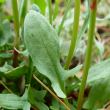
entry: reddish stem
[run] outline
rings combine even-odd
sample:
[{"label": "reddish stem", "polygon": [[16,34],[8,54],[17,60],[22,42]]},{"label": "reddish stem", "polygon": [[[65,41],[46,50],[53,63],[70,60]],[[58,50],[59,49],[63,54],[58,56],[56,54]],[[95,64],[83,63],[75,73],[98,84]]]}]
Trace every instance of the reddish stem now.
[{"label": "reddish stem", "polygon": [[96,10],[96,5],[97,7],[96,3],[97,5],[97,0],[93,0],[95,1],[91,1],[90,6],[91,11],[92,10]]},{"label": "reddish stem", "polygon": [[18,55],[19,55],[17,51],[14,49],[13,50],[13,66],[15,69],[18,65]]},{"label": "reddish stem", "polygon": [[13,53],[14,56],[18,56],[19,55],[17,51],[14,49],[12,50],[14,50]]}]

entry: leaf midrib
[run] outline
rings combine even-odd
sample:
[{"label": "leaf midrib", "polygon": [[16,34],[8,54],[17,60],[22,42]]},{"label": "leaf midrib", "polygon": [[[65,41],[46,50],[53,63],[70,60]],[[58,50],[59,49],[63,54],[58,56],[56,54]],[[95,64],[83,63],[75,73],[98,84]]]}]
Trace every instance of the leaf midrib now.
[{"label": "leaf midrib", "polygon": [[[37,30],[41,39],[44,46],[48,54],[51,61],[56,74],[56,75],[58,79],[59,84],[60,84],[60,81],[59,80],[60,80],[58,76],[57,72],[54,66],[53,62],[47,49],[43,40],[39,31],[40,30]],[[61,87],[61,85],[59,86]],[[39,23],[40,23],[40,22],[39,21]],[[44,31],[44,30],[43,29],[43,31]],[[63,89],[61,89],[61,90],[62,90]]]}]

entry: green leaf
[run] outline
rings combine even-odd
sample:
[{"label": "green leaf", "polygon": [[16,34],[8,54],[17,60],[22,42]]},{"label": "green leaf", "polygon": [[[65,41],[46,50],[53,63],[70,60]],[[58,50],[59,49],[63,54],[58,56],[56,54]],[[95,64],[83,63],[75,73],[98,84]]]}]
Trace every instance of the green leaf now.
[{"label": "green leaf", "polygon": [[45,90],[43,90],[39,91],[33,88],[29,85],[28,86],[28,94],[31,90],[32,94],[32,95],[34,98],[35,99],[38,101],[42,101],[42,98],[43,100],[45,96],[47,91]]},{"label": "green leaf", "polygon": [[68,94],[74,91],[76,90],[74,89],[79,89],[79,88],[81,85],[81,83],[77,83],[75,84],[70,86],[66,88],[66,93]]},{"label": "green leaf", "polygon": [[7,40],[7,42],[13,43],[14,41],[14,34],[13,34],[11,29],[10,22],[9,20],[5,20],[3,23],[3,27],[5,36]]},{"label": "green leaf", "polygon": [[22,51],[22,52],[18,50],[14,47],[15,50],[20,54],[21,54],[25,56],[29,56],[29,54],[28,50]]},{"label": "green leaf", "polygon": [[100,1],[102,0],[98,0],[98,4]]},{"label": "green leaf", "polygon": [[58,11],[59,4],[59,0],[55,0],[55,6],[53,14],[53,21],[54,21],[57,15]]},{"label": "green leaf", "polygon": [[[27,2],[29,1],[25,0],[19,0],[19,9],[18,7],[19,15],[19,23],[23,22],[21,23],[23,23],[27,12]],[[22,20],[23,20],[23,21],[22,22]]]},{"label": "green leaf", "polygon": [[3,30],[3,26],[1,16],[0,14],[0,46],[1,46],[5,45],[7,41]]},{"label": "green leaf", "polygon": [[103,56],[104,50],[104,46],[94,38],[95,47],[93,48],[95,48],[99,51],[98,52],[100,58],[100,61],[103,61]]},{"label": "green leaf", "polygon": [[0,53],[0,58],[11,58],[13,55],[13,53],[3,52]]},{"label": "green leaf", "polygon": [[7,64],[7,63],[6,61],[3,67],[0,67],[0,76],[5,76],[4,73],[13,69],[13,67]]},{"label": "green leaf", "polygon": [[[76,110],[76,108],[72,105],[74,104],[69,104],[70,108],[70,110]],[[64,106],[60,103],[60,110],[67,110]]]},{"label": "green leaf", "polygon": [[26,91],[22,97],[19,97],[19,96],[12,94],[0,94],[0,106],[7,109],[17,109],[30,110],[30,106],[31,106],[27,99],[27,93]]},{"label": "green leaf", "polygon": [[[62,104],[58,102],[58,100],[53,97],[52,102],[52,106],[50,106],[50,109],[53,110],[67,110]],[[76,110],[76,108],[71,104],[69,104],[71,110]]]},{"label": "green leaf", "polygon": [[0,67],[0,72],[6,72],[7,70],[4,66],[2,67]]},{"label": "green leaf", "polygon": [[4,73],[6,76],[7,77],[12,80],[15,81],[21,77],[22,75],[27,73],[28,71],[28,67],[25,65],[20,67],[15,68],[12,70]]},{"label": "green leaf", "polygon": [[[63,76],[63,80],[65,80],[69,77],[74,75],[79,72],[80,68],[81,70],[82,65],[80,65],[76,67],[71,70],[68,71],[64,70],[63,69],[64,73]],[[62,68],[62,67],[61,66],[61,68]]]},{"label": "green leaf", "polygon": [[42,14],[45,15],[45,11],[47,4],[45,0],[31,0],[31,4],[35,4],[38,5],[38,6],[41,10]]},{"label": "green leaf", "polygon": [[[16,82],[14,83],[15,82],[10,83],[9,83],[6,81],[4,81],[2,80],[3,83],[8,86],[9,89],[15,94],[19,96],[22,94],[19,92],[18,82],[17,84]],[[10,92],[6,89],[5,88],[2,92],[2,94],[10,94]],[[6,79],[6,78],[5,77],[5,79]]]},{"label": "green leaf", "polygon": [[95,81],[105,77],[110,76],[110,65],[109,67],[110,63],[110,59],[106,59],[108,60],[103,61],[100,63],[93,66],[89,69],[87,81],[87,85],[89,85],[91,83],[95,82]]},{"label": "green leaf", "polygon": [[89,94],[87,101],[83,104],[83,108],[93,110],[95,110],[100,109],[106,102],[108,98],[109,100],[110,96],[110,76],[102,79],[99,79],[99,80],[95,82]]},{"label": "green leaf", "polygon": [[65,20],[69,9],[72,3],[72,0],[69,0],[68,3],[68,4],[65,11],[61,24],[58,30],[58,36],[59,36],[63,26]]},{"label": "green leaf", "polygon": [[41,11],[39,7],[35,4],[32,5],[32,10],[33,10],[40,13],[41,15]]},{"label": "green leaf", "polygon": [[66,97],[65,95],[64,82],[68,77],[73,75],[78,72],[81,67],[81,65],[69,71],[64,70],[61,65],[59,59],[59,41],[58,36],[55,30],[54,29],[46,20],[42,15],[36,12],[31,10],[29,14],[26,16],[24,24],[24,38],[27,50],[28,50],[29,54],[31,57],[34,64],[39,72],[44,75],[48,77],[50,80],[52,84],[52,86],[54,90],[57,94],[60,97],[64,98]]},{"label": "green leaf", "polygon": [[49,108],[42,102],[40,101],[45,97],[46,93],[46,90],[38,91],[30,86],[29,84],[28,87],[28,99],[32,105],[36,107],[40,110],[49,110]]},{"label": "green leaf", "polygon": [[6,1],[4,0],[0,0],[0,6]]},{"label": "green leaf", "polygon": [[7,69],[3,67],[0,67],[0,76],[5,76],[4,73],[6,70],[7,72]]},{"label": "green leaf", "polygon": [[53,97],[52,100],[52,106],[50,106],[51,110],[60,110],[60,105],[57,99]]},{"label": "green leaf", "polygon": [[23,61],[18,65],[21,66],[27,65],[28,67],[28,62],[24,60],[25,61]]},{"label": "green leaf", "polygon": [[12,21],[13,19],[13,15],[6,15],[4,18],[4,20],[7,20]]}]

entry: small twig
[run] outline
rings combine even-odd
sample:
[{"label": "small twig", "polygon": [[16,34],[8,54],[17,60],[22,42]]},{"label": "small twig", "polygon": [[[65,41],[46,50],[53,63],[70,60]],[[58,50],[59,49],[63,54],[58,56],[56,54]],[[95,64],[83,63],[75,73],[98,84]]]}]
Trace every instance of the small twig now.
[{"label": "small twig", "polygon": [[33,106],[31,106],[32,109],[37,110],[39,110]]},{"label": "small twig", "polygon": [[108,107],[110,105],[110,101],[106,103],[103,107],[104,108]]},{"label": "small twig", "polygon": [[0,79],[0,82],[10,93],[15,94],[3,83]]},{"label": "small twig", "polygon": [[34,75],[33,76],[43,87],[55,97],[61,104],[65,106],[66,109],[67,107],[67,110],[69,110],[71,109],[66,106],[68,105],[64,105],[66,104],[58,98],[50,89],[46,86]]}]

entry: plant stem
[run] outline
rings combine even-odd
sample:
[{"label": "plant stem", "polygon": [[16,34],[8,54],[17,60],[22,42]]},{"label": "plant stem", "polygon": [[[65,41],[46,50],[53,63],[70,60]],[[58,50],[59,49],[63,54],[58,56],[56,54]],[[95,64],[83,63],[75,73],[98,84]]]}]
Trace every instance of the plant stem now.
[{"label": "plant stem", "polygon": [[68,0],[64,0],[64,2],[65,8],[67,5]]},{"label": "plant stem", "polygon": [[[70,108],[69,102],[67,96],[65,96],[67,97],[63,99],[65,104]],[[63,91],[66,95],[66,92],[65,87]]]},{"label": "plant stem", "polygon": [[95,24],[96,19],[97,5],[97,0],[91,0],[90,10],[91,8],[90,15],[90,20],[89,31],[88,36],[89,36],[88,40],[88,44],[87,48],[86,57],[85,61],[83,74],[82,78],[82,82],[81,83],[79,95],[78,99],[77,110],[81,110],[82,103],[83,97],[84,92],[87,78],[89,67],[91,58],[92,48],[94,36]]},{"label": "plant stem", "polygon": [[27,84],[30,84],[31,82],[33,71],[33,63],[31,57],[29,55],[28,62],[28,69],[27,80]]},{"label": "plant stem", "polygon": [[58,11],[59,4],[59,0],[55,0],[55,6],[53,14],[53,21],[54,21],[57,15]]},{"label": "plant stem", "polygon": [[[14,40],[14,46],[17,50],[19,47],[19,17],[18,13],[17,0],[11,0],[12,4],[13,14],[14,22],[15,34],[16,36]],[[18,51],[17,53],[15,49],[13,49],[13,67],[17,67],[18,65]]]},{"label": "plant stem", "polygon": [[67,70],[68,70],[73,56],[73,53],[74,51],[77,38],[78,28],[79,23],[80,9],[80,4],[81,0],[75,0],[75,9],[74,20],[73,29],[73,33],[70,47],[69,52],[66,63],[64,69]]},{"label": "plant stem", "polygon": [[59,36],[64,23],[64,19],[65,20],[69,9],[71,5],[73,0],[69,0],[68,4],[63,17],[61,24],[58,31],[58,36]]},{"label": "plant stem", "polygon": [[49,13],[49,18],[51,26],[52,24],[52,4],[51,0],[48,0]]},{"label": "plant stem", "polygon": [[[19,15],[19,23],[22,27],[23,26],[25,17],[27,13],[28,0],[24,0],[23,5],[22,13],[23,14]],[[20,10],[19,8],[18,12],[19,10]],[[20,6],[20,8],[21,8],[21,7]],[[19,12],[19,13],[20,13],[21,12]]]}]

